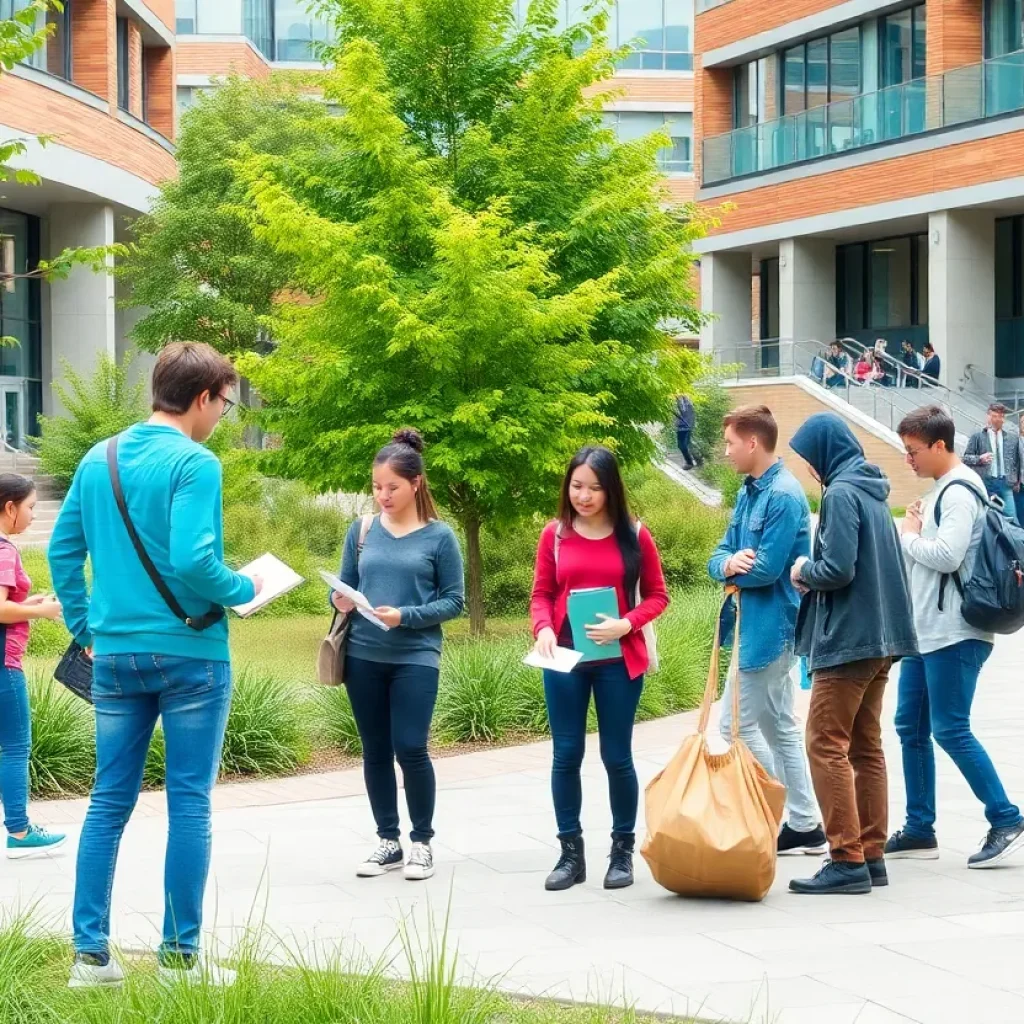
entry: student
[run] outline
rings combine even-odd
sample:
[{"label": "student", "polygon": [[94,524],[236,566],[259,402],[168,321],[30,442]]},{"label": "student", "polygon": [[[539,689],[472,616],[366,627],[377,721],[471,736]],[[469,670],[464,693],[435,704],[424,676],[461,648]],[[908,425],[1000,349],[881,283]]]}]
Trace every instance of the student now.
[{"label": "student", "polygon": [[[357,614],[352,618],[346,649],[345,681],[363,748],[364,777],[380,843],[357,869],[358,877],[375,877],[403,867],[406,880],[425,880],[435,873],[431,845],[436,796],[435,774],[428,750],[430,726],[437,697],[442,643],[442,623],[460,616],[464,606],[463,562],[458,542],[450,526],[440,521],[425,475],[422,438],[416,430],[402,429],[374,458],[371,487],[380,513],[371,520],[360,552],[361,519],[353,523],[346,538],[339,579],[368,598],[387,631]],[[402,768],[406,800],[412,825],[408,861],[401,846],[395,758]],[[332,603],[342,613],[351,613],[355,605],[338,593],[331,594]]]},{"label": "student", "polygon": [[620,641],[622,657],[581,663],[569,674],[544,671],[544,689],[554,748],[551,784],[561,854],[544,887],[550,891],[565,890],[587,879],[581,820],[582,795],[580,771],[585,751],[588,708],[592,692],[597,710],[601,755],[607,772],[613,823],[610,862],[604,881],[605,889],[622,888],[633,884],[632,860],[639,793],[631,746],[634,720],[650,658],[642,628],[662,614],[669,602],[658,552],[649,531],[631,516],[618,464],[612,452],[602,447],[585,447],[572,459],[563,482],[557,520],[545,527],[540,537],[530,611],[538,653],[550,657],[557,646],[573,647],[573,635],[566,609],[569,593],[579,589],[613,587],[617,594],[620,617],[587,625],[587,636],[600,645]]},{"label": "student", "polygon": [[884,375],[877,361],[874,350],[866,349],[861,355],[855,367],[854,375],[858,383],[866,385],[881,380]]},{"label": "student", "polygon": [[825,381],[826,387],[831,388],[843,386],[847,381],[851,373],[849,356],[843,349],[839,340],[831,343],[829,354],[826,358],[827,365],[827,375]]},{"label": "student", "polygon": [[922,370],[922,376],[929,379],[924,383],[938,384],[941,371],[941,361],[934,348],[930,342],[925,342],[922,349],[925,360]]},{"label": "student", "polygon": [[1020,450],[1017,437],[1007,434],[1004,429],[1006,406],[994,401],[988,408],[986,427],[973,434],[969,440],[963,456],[963,463],[975,471],[982,480],[988,494],[1001,500],[1006,517],[1016,521],[1016,509],[1014,497],[1014,485],[1021,477]]},{"label": "student", "polygon": [[[742,593],[744,626],[739,648],[740,737],[764,768],[787,786],[788,818],[777,841],[779,854],[824,853],[826,840],[814,798],[801,725],[794,709],[795,688],[791,675],[795,627],[800,598],[789,576],[795,560],[810,553],[810,511],[804,490],[775,454],[779,428],[770,410],[763,405],[735,409],[724,418],[725,452],[735,469],[746,477],[737,499],[729,528],[708,563],[709,576],[719,583],[736,585]],[[728,693],[723,697],[721,731],[727,742],[731,736],[731,701]],[[724,636],[730,636],[733,624],[730,617]]]},{"label": "student", "polygon": [[20,555],[11,538],[24,532],[33,523],[37,492],[32,481],[16,474],[0,473],[0,635],[3,645],[4,657],[0,680],[0,786],[7,834],[7,859],[22,859],[53,851],[64,844],[66,837],[30,823],[27,810],[29,795],[29,760],[31,744],[30,706],[22,661],[27,646],[31,621],[41,619],[59,620],[62,613],[61,604],[49,596],[30,596],[31,582],[24,570]]},{"label": "student", "polygon": [[[949,574],[969,573],[983,528],[982,483],[977,474],[963,464],[954,451],[955,427],[952,418],[939,406],[929,406],[907,415],[897,427],[910,465],[919,477],[934,481],[934,488],[908,510],[902,528],[902,546],[908,562],[920,655],[906,658],[901,667],[895,727],[901,739],[907,799],[907,824],[889,839],[884,852],[890,857],[934,859],[940,855],[935,834],[936,806],[936,770],[932,737],[951,758],[985,808],[990,829],[981,849],[967,860],[970,868],[991,868],[1024,847],[1024,816],[1010,800],[988,755],[971,730],[970,715],[979,675],[993,648],[993,636],[969,625],[961,615],[961,598]],[[941,522],[936,519],[936,504],[941,495]]]},{"label": "student", "polygon": [[[54,529],[48,552],[54,585],[72,636],[95,656],[96,776],[78,850],[73,918],[76,958],[69,985],[74,988],[119,986],[125,976],[109,950],[111,890],[121,837],[138,799],[149,744],[157,719],[161,718],[166,748],[166,782],[169,828],[164,880],[165,912],[158,971],[165,982],[232,984],[235,973],[199,959],[202,913],[211,852],[211,790],[217,778],[232,686],[226,607],[250,602],[259,593],[263,581],[233,572],[223,562],[221,462],[202,445],[234,403],[229,395],[239,379],[231,363],[207,345],[177,342],[162,349],[152,374],[152,418],[125,431],[118,439],[116,461],[128,513],[147,555],[192,625],[185,623],[160,594],[131,540],[115,499],[106,441],[96,445],[80,464]],[[84,569],[91,558],[93,581],[88,591]]]},{"label": "student", "polygon": [[903,340],[902,345],[902,351],[901,360],[905,369],[902,374],[902,381],[904,388],[917,389],[920,383],[918,375],[921,370],[922,362],[920,357],[909,340]]},{"label": "student", "polygon": [[692,433],[695,427],[696,413],[692,400],[688,395],[684,394],[677,398],[675,413],[677,444],[683,457],[686,471],[695,469],[696,463],[690,451],[690,444]]},{"label": "student", "polygon": [[882,746],[881,715],[885,687],[892,661],[917,652],[906,570],[896,529],[887,502],[891,485],[879,469],[866,461],[862,448],[847,424],[833,413],[813,414],[794,435],[790,445],[824,487],[812,559],[798,558],[791,573],[794,585],[805,591],[797,626],[797,653],[808,657],[813,680],[807,731],[807,743],[814,788],[825,822],[831,858],[811,880],[792,879],[789,890],[801,894],[868,893],[873,886],[888,884],[883,855],[889,821],[886,765]]}]

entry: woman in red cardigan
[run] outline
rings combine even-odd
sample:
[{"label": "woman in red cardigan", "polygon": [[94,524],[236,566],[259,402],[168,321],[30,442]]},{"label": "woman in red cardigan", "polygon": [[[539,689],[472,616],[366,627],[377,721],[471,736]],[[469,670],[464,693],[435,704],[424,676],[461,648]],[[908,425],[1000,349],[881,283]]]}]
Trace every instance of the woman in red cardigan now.
[{"label": "woman in red cardigan", "polygon": [[615,455],[603,447],[585,447],[574,457],[564,478],[557,521],[549,524],[540,535],[530,613],[538,652],[549,657],[557,646],[573,648],[572,629],[566,612],[570,591],[611,586],[617,592],[619,616],[586,625],[587,636],[600,645],[620,641],[622,656],[580,663],[570,674],[544,670],[545,697],[553,741],[552,793],[562,855],[546,881],[547,890],[564,890],[586,880],[586,867],[580,818],[582,799],[580,772],[585,749],[588,706],[593,692],[598,720],[601,754],[608,776],[613,825],[610,863],[604,882],[605,888],[623,888],[633,883],[632,861],[639,791],[631,750],[633,725],[649,659],[643,628],[665,610],[669,601],[657,548],[649,532],[631,516]]}]

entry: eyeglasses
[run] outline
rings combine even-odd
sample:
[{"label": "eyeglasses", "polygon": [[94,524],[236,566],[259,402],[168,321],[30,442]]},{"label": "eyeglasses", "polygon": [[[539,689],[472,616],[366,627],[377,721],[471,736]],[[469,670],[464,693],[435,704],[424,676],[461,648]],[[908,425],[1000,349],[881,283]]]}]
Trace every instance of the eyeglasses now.
[{"label": "eyeglasses", "polygon": [[221,418],[226,417],[232,409],[236,407],[236,403],[232,400],[224,395],[220,395],[219,397],[223,404],[221,415]]},{"label": "eyeglasses", "polygon": [[927,445],[916,449],[912,448],[906,448],[906,457],[910,459],[914,459],[923,451],[929,450],[934,445]]}]

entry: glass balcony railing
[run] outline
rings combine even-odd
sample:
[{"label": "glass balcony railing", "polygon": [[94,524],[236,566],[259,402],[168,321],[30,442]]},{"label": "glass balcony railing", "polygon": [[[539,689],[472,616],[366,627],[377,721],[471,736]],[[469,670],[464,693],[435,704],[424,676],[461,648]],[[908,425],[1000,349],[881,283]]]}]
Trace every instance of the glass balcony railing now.
[{"label": "glass balcony railing", "polygon": [[895,141],[926,132],[999,115],[1024,110],[1024,50],[991,60],[823,105],[703,140],[703,182],[705,186],[883,143]]}]

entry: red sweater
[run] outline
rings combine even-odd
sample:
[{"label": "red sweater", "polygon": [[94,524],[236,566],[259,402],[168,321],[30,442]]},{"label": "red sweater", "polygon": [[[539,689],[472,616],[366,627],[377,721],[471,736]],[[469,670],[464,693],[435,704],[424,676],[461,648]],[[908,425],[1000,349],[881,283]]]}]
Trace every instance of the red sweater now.
[{"label": "red sweater", "polygon": [[641,602],[630,611],[625,588],[625,568],[615,535],[599,540],[586,539],[571,529],[563,529],[556,572],[554,551],[557,523],[552,522],[543,530],[539,542],[530,610],[535,637],[543,628],[550,627],[559,636],[567,615],[567,600],[570,590],[614,586],[618,597],[619,615],[631,623],[634,630],[621,639],[623,657],[629,678],[634,679],[646,672],[649,662],[642,627],[662,614],[669,602],[659,555],[654,541],[646,527],[641,526],[639,537],[641,555],[640,586]]}]

